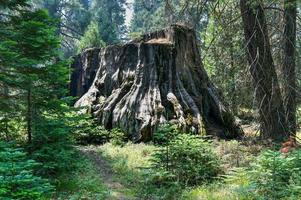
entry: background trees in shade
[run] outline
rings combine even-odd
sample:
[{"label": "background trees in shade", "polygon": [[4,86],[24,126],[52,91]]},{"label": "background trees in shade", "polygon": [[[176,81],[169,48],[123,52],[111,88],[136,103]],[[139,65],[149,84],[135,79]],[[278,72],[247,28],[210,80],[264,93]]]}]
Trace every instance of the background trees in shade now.
[{"label": "background trees in shade", "polygon": [[[49,0],[34,0],[32,3],[33,7],[44,8],[48,11],[50,16],[58,21],[57,28],[57,35],[61,37],[62,41],[62,49],[66,57],[74,55],[78,51],[79,47],[83,48],[82,44],[91,39],[91,36],[86,32],[91,32],[92,26],[97,26],[99,35],[94,41],[99,39],[104,42],[92,43],[93,45],[112,44],[121,42],[125,36],[126,27],[125,26],[125,8],[126,4],[125,0]],[[85,47],[93,47],[89,45]]]}]

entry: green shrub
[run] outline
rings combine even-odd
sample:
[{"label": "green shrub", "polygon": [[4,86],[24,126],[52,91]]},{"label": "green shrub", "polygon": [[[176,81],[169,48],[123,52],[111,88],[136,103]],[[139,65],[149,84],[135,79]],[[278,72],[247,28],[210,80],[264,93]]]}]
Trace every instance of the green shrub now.
[{"label": "green shrub", "polygon": [[166,145],[162,147],[153,154],[151,167],[144,170],[144,182],[141,189],[145,199],[175,199],[181,191],[184,186],[193,186],[210,182],[217,177],[221,170],[218,157],[213,153],[211,144],[207,141],[198,136],[185,134],[179,134]]},{"label": "green shrub", "polygon": [[105,127],[99,125],[95,119],[85,118],[81,120],[80,120],[76,126],[76,128],[74,131],[74,133],[77,143],[84,145],[89,144],[102,144],[108,141],[109,141],[110,136],[110,132],[104,128]]},{"label": "green shrub", "polygon": [[178,136],[174,139],[170,141],[169,145],[163,148],[159,151],[154,154],[154,163],[153,168],[167,171],[174,176],[174,181],[180,182],[181,184],[188,185],[195,185],[206,182],[210,181],[216,177],[220,172],[221,169],[219,163],[217,156],[213,153],[211,144],[198,136],[183,134]]},{"label": "green shrub", "polygon": [[34,169],[40,166],[36,161],[27,159],[26,154],[19,148],[15,148],[10,145],[5,144],[0,141],[0,199],[14,199],[25,200],[40,199],[44,198],[51,193],[53,188],[46,180],[34,175]]},{"label": "green shrub", "polygon": [[269,151],[265,152],[259,156],[258,161],[252,164],[251,171],[249,175],[251,184],[251,188],[257,193],[265,198],[270,199],[300,199],[301,197],[301,151],[299,150],[294,152],[287,155],[284,155],[279,152]]},{"label": "green shrub", "polygon": [[177,199],[178,194],[180,193],[182,189],[182,185],[178,182],[175,181],[175,176],[169,172],[163,169],[156,169],[150,168],[152,169],[144,169],[143,173],[142,174],[142,179],[141,183],[138,188],[139,193],[142,199],[158,199],[166,200],[171,199],[169,200]]},{"label": "green shrub", "polygon": [[74,132],[77,143],[84,145],[91,144],[103,144],[108,142],[112,142],[112,144],[119,145],[123,145],[128,139],[125,134],[121,129],[117,128],[115,128],[111,130],[107,130],[102,126],[100,126],[96,119],[85,118],[81,120],[78,123]]},{"label": "green shrub", "polygon": [[69,170],[73,168],[74,151],[72,134],[72,130],[65,120],[61,119],[45,118],[36,126],[36,133],[35,133],[31,144],[29,148],[31,152],[31,157],[35,160],[42,164],[38,171],[39,174],[45,177],[52,177]]},{"label": "green shrub", "polygon": [[181,134],[176,125],[166,124],[162,124],[164,125],[159,126],[157,130],[155,132],[153,136],[153,140],[154,144],[161,145],[166,145],[177,136],[180,134]]},{"label": "green shrub", "polygon": [[128,140],[128,138],[127,138],[125,133],[120,129],[119,128],[115,128],[111,130],[109,136],[109,141],[114,145],[124,145]]}]

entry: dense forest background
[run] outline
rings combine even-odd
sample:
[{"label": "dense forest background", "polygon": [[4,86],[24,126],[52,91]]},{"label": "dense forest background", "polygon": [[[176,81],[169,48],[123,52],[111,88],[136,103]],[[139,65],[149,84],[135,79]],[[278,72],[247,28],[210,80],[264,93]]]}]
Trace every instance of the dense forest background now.
[{"label": "dense forest background", "polygon": [[[244,31],[244,25],[239,1],[167,1],[155,0],[147,1],[139,0],[131,2],[123,1],[86,1],[35,1],[32,3],[34,7],[47,9],[50,16],[58,20],[57,33],[62,38],[62,44],[61,49],[65,58],[76,54],[89,47],[103,47],[109,45],[125,42],[137,37],[143,33],[165,28],[168,24],[179,23],[193,27],[196,31],[199,38],[199,46],[206,69],[210,77],[224,95],[226,100],[230,105],[234,113],[239,115],[242,112],[247,112],[251,110],[256,110],[255,90],[252,84],[252,78],[248,65],[248,57],[246,53],[246,45]],[[285,9],[282,1],[262,1],[268,34],[267,36],[270,41],[271,51],[280,86],[283,90],[286,86],[286,79],[291,79],[284,76],[289,71],[283,68],[286,63],[286,51],[290,51],[284,45],[285,36],[284,30],[288,23],[285,18]],[[295,66],[300,65],[300,15],[296,13],[295,22],[292,24],[296,24],[295,41],[293,45],[296,52],[295,57]],[[126,16],[126,8],[133,10],[133,15],[129,24],[125,24],[126,18],[131,16]],[[299,67],[294,72],[297,86],[299,86]],[[297,95],[299,89],[295,89]]]},{"label": "dense forest background", "polygon": [[[301,175],[301,153],[299,149],[301,112],[300,104],[301,68],[301,3],[295,0],[131,0],[0,0],[0,199],[124,199],[172,199],[225,199],[225,195],[232,199],[300,199]],[[244,134],[236,140],[229,141],[186,133],[169,124],[158,127],[150,144],[133,144],[124,132],[117,127],[111,130],[106,130],[89,115],[82,114],[72,105],[78,97],[69,97],[68,85],[70,80],[72,57],[90,48],[98,47],[105,48],[111,45],[119,45],[140,37],[143,34],[167,27],[172,24],[186,25],[194,29],[197,37],[197,46],[201,53],[201,59],[210,78],[229,106]],[[118,182],[110,176],[119,176]],[[91,144],[101,145],[96,147],[86,146]]]}]

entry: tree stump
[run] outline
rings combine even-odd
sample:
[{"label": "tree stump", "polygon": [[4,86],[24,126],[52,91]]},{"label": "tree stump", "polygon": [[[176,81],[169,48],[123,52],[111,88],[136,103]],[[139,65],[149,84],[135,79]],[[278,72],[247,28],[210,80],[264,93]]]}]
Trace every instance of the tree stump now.
[{"label": "tree stump", "polygon": [[[129,134],[133,141],[147,141],[151,139],[154,131],[160,124],[167,123],[177,124],[179,128],[196,133],[213,135],[222,138],[234,138],[240,136],[242,132],[221,96],[210,81],[202,63],[197,44],[194,30],[180,25],[173,25],[168,28],[145,35],[124,45],[114,45],[102,49],[96,48],[87,50],[75,58],[73,66],[75,70],[72,76],[71,85],[76,85],[81,94],[71,90],[71,94],[84,95],[75,103],[75,107],[85,107],[94,117],[98,118],[99,122],[108,129],[116,127],[120,128]],[[97,69],[96,74],[92,75],[83,70],[78,69]],[[94,82],[88,83],[92,76]],[[80,70],[85,74],[79,74]]]}]

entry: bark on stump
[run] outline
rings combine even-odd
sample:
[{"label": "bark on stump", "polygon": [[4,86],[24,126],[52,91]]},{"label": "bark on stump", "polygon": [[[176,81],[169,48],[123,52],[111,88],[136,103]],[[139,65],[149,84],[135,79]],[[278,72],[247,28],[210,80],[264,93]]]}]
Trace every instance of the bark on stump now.
[{"label": "bark on stump", "polygon": [[[85,92],[86,85],[85,76],[92,78],[87,73],[83,75],[73,74],[71,85],[77,85],[84,94],[75,104],[76,107],[86,107],[93,116],[98,118],[100,123],[109,129],[118,127],[130,134],[134,141],[146,141],[151,139],[153,133],[158,125],[164,123],[175,123],[181,128],[197,133],[205,133],[222,138],[234,138],[240,136],[242,131],[236,124],[233,116],[210,80],[202,64],[196,42],[195,32],[186,26],[173,25],[166,29],[144,35],[140,38],[121,46],[116,45],[101,49],[96,48],[87,50],[75,58],[73,69],[94,69],[96,64],[97,71],[93,82]],[[86,66],[82,63],[89,63],[94,66]],[[71,87],[71,94],[82,94],[74,92]],[[73,78],[78,76],[80,80]]]}]

